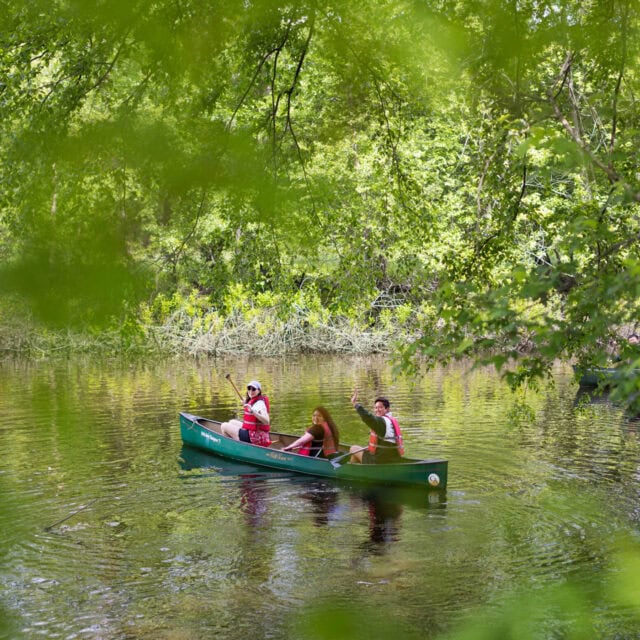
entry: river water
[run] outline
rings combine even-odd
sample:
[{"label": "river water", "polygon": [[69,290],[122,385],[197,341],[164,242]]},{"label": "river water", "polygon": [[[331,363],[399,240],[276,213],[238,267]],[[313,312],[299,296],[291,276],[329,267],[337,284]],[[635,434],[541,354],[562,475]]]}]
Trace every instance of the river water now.
[{"label": "river water", "polygon": [[[640,638],[639,518],[640,447],[636,424],[606,398],[581,395],[568,366],[557,365],[553,383],[513,395],[493,371],[460,364],[412,378],[397,376],[383,358],[302,357],[292,359],[125,362],[81,359],[0,363],[0,638],[318,638],[542,638]],[[234,464],[182,447],[178,421],[179,410],[225,420],[239,408],[233,390],[223,375],[229,371],[239,387],[257,378],[271,398],[274,429],[295,433],[304,431],[316,404],[327,406],[340,426],[342,442],[366,443],[366,431],[348,401],[354,385],[369,405],[377,394],[388,395],[403,427],[408,455],[449,459],[449,485],[446,493],[381,492]]]}]

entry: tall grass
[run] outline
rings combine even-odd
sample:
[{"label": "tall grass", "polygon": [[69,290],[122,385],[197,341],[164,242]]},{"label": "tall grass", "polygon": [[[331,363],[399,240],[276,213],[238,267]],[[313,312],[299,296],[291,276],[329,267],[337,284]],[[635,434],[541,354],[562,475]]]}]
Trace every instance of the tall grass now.
[{"label": "tall grass", "polygon": [[326,321],[311,320],[304,312],[296,312],[283,320],[274,309],[262,309],[251,315],[232,313],[226,317],[190,313],[182,308],[171,313],[161,323],[139,320],[125,322],[119,327],[101,331],[61,329],[56,330],[39,325],[34,322],[6,323],[0,327],[0,355],[7,357],[15,356],[40,357],[68,354],[143,355],[147,354],[170,355],[215,356],[236,354],[266,356],[301,353],[335,353],[364,355],[390,352],[397,340],[407,340],[411,337],[402,327],[376,324],[371,326],[346,317],[332,317]]}]

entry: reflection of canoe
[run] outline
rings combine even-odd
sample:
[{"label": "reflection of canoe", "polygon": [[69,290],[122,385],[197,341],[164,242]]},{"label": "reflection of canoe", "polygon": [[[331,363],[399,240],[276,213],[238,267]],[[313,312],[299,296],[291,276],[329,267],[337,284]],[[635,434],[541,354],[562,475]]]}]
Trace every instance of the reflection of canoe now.
[{"label": "reflection of canoe", "polygon": [[284,476],[291,477],[296,477],[289,473],[283,474],[276,470],[264,467],[260,467],[246,463],[221,457],[215,454],[183,444],[179,458],[180,466],[184,471],[205,470],[210,469],[217,475],[228,477],[250,477],[258,479],[280,478]]},{"label": "reflection of canoe", "polygon": [[579,385],[588,387],[605,386],[609,385],[620,375],[616,368],[593,368],[585,371],[584,372],[579,379]]},{"label": "reflection of canoe", "polygon": [[[226,481],[232,479],[259,482],[285,478],[296,486],[300,487],[301,495],[308,498],[314,504],[325,499],[336,491],[336,481],[329,478],[322,478],[290,472],[284,472],[274,469],[229,459],[183,444],[179,458],[180,467],[185,471],[191,472],[198,470],[204,475],[214,475],[222,477]],[[447,504],[446,489],[417,486],[383,486],[353,483],[346,488],[367,502],[375,502],[375,504],[400,504],[419,509],[425,508],[445,512]],[[193,472],[185,477],[194,478]],[[206,471],[212,469],[212,474]]]},{"label": "reflection of canoe", "polygon": [[[396,485],[419,486],[442,489],[446,488],[448,465],[447,461],[439,459],[425,460],[414,459],[405,457],[401,463],[374,465],[348,463],[348,456],[337,462],[306,456],[291,452],[284,452],[280,449],[298,438],[297,436],[272,432],[273,444],[269,447],[261,447],[234,440],[221,434],[219,422],[185,413],[180,413],[181,436],[184,443],[193,447],[233,460],[264,467],[314,476],[369,483],[378,486]],[[348,445],[340,445],[340,454],[348,451]]]},{"label": "reflection of canoe", "polygon": [[[574,365],[574,371],[578,373],[583,372],[579,379],[579,385],[585,387],[608,387],[613,385],[622,378],[625,373],[623,369],[613,368],[593,368],[581,370]],[[635,375],[640,375],[640,369],[633,370]]]},{"label": "reflection of canoe", "polygon": [[590,405],[607,405],[612,404],[609,388],[598,388],[591,385],[581,385],[578,389],[574,401],[574,407]]}]

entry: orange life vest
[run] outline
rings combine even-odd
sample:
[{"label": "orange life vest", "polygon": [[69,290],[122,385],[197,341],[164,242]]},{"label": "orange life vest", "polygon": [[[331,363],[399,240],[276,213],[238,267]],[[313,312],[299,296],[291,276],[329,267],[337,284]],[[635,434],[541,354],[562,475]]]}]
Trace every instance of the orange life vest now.
[{"label": "orange life vest", "polygon": [[[324,436],[322,450],[325,456],[326,457],[337,452],[337,450],[331,429],[327,423],[323,421],[322,425],[324,432]],[[311,451],[313,440],[302,447],[298,452],[302,455],[309,455]]]},{"label": "orange life vest", "polygon": [[[243,423],[242,427],[250,431],[263,431],[268,432],[270,429],[270,425],[261,423],[258,418],[246,408],[244,410]],[[247,404],[251,405],[255,404],[258,400],[264,400],[268,412],[270,415],[270,403],[268,397],[265,395],[258,395],[249,400]]]},{"label": "orange life vest", "polygon": [[[385,414],[384,419],[390,421],[393,427],[395,434],[395,444],[398,450],[400,456],[404,456],[404,448],[402,435],[397,418]],[[375,431],[371,430],[370,433],[368,446],[368,450],[371,454],[375,454],[378,446],[378,436]]]}]

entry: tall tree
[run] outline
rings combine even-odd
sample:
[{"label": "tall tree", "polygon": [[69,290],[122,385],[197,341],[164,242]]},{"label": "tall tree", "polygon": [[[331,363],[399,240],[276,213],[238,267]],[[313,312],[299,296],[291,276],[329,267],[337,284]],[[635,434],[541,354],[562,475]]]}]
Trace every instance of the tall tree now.
[{"label": "tall tree", "polygon": [[195,287],[215,304],[237,283],[253,294],[313,286],[329,309],[372,317],[380,299],[412,303],[425,336],[406,348],[407,363],[416,353],[438,361],[469,354],[501,365],[511,357],[522,362],[513,380],[547,372],[556,357],[577,356],[585,362],[598,360],[603,344],[624,325],[635,326],[639,314],[637,118],[638,6],[636,1],[544,2],[501,0],[479,3],[397,0],[353,4],[342,0],[306,0],[209,3],[198,0],[137,0],[88,5],[75,0],[3,4],[0,47],[1,240],[8,258],[3,271],[4,292],[20,293],[43,318],[57,323],[106,321],[153,292]]}]

